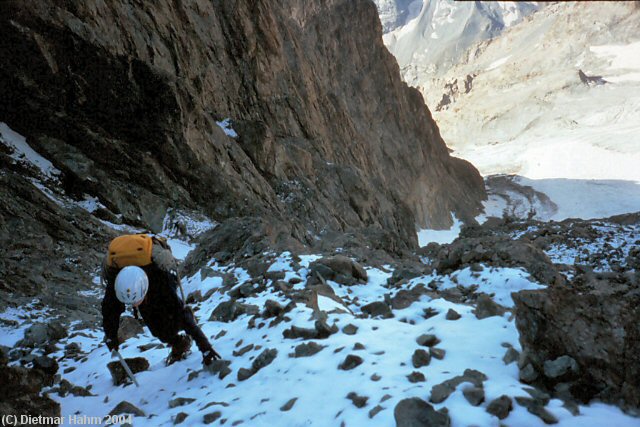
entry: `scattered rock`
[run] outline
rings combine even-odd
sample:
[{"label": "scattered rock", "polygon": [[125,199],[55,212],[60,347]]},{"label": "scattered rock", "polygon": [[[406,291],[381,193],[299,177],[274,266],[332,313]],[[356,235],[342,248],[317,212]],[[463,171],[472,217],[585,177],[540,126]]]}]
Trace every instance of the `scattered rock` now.
[{"label": "scattered rock", "polygon": [[404,309],[408,307],[415,302],[419,300],[421,296],[427,293],[428,291],[421,283],[408,290],[403,289],[397,292],[395,296],[391,300],[391,305],[393,309]]},{"label": "scattered rock", "polygon": [[324,339],[337,332],[338,328],[334,325],[330,327],[324,320],[316,320],[314,329],[308,328],[304,328],[293,326],[283,331],[283,336],[288,339],[294,339],[298,338],[307,339]]},{"label": "scattered rock", "polygon": [[238,371],[237,375],[237,379],[240,381],[243,381],[251,377],[254,373],[251,369],[241,368]]},{"label": "scattered rock", "polygon": [[52,376],[56,374],[59,368],[59,366],[56,360],[46,356],[36,356],[33,361],[33,368],[42,371],[46,374]]},{"label": "scattered rock", "polygon": [[256,315],[259,313],[259,306],[244,304],[238,302],[233,298],[228,301],[222,302],[215,308],[208,321],[213,321],[230,322],[245,314]]},{"label": "scattered rock", "polygon": [[344,370],[351,370],[363,363],[363,359],[360,357],[356,355],[348,354],[350,355],[347,355],[344,361],[339,365],[339,369]]},{"label": "scattered rock", "polygon": [[430,355],[434,358],[439,360],[443,360],[446,354],[446,350],[434,347],[431,347],[429,350]]},{"label": "scattered rock", "polygon": [[555,416],[545,409],[542,403],[536,399],[532,399],[523,397],[515,397],[516,402],[527,409],[530,413],[538,417],[547,424],[554,424],[558,422],[557,418]]},{"label": "scattered rock", "polygon": [[439,427],[450,427],[450,419],[447,414],[437,411],[429,403],[419,398],[415,397],[401,400],[396,406],[394,410],[394,418],[397,427],[416,427],[420,426]]},{"label": "scattered rock", "polygon": [[412,356],[412,363],[415,368],[420,368],[424,366],[428,366],[431,360],[431,355],[426,351],[422,349],[416,349]]},{"label": "scattered rock", "polygon": [[506,312],[505,308],[495,302],[492,298],[485,294],[481,294],[477,299],[476,304],[476,308],[474,311],[474,313],[478,319],[482,319],[494,316],[502,316]]},{"label": "scattered rock", "polygon": [[486,411],[502,420],[508,416],[511,411],[513,407],[511,398],[505,395],[503,395],[495,399],[488,404]]},{"label": "scattered rock", "polygon": [[365,348],[365,347],[362,343],[356,342],[353,347],[353,350],[364,350]]},{"label": "scattered rock", "polygon": [[483,382],[487,380],[486,375],[476,370],[470,369],[466,369],[463,374],[445,381],[432,387],[429,401],[433,403],[440,403],[447,399],[460,383],[468,382],[475,386],[480,388],[483,386]]},{"label": "scattered rock", "polygon": [[280,410],[285,412],[290,410],[294,405],[298,398],[296,397],[297,398],[293,398],[286,402],[280,409]]},{"label": "scattered rock", "polygon": [[506,352],[502,359],[505,365],[508,365],[518,360],[520,356],[520,353],[512,347],[509,347]]},{"label": "scattered rock", "polygon": [[174,425],[177,425],[182,423],[188,416],[188,414],[184,412],[178,412],[180,413],[176,414],[173,420]]},{"label": "scattered rock", "polygon": [[426,380],[425,375],[420,372],[416,371],[413,371],[412,373],[407,376],[408,381],[412,383],[423,382],[427,381]]},{"label": "scattered rock", "polygon": [[520,370],[519,375],[520,382],[521,381],[527,383],[531,383],[533,382],[538,378],[538,374],[531,364],[529,362],[524,368]]},{"label": "scattered rock", "polygon": [[361,396],[354,392],[351,392],[345,397],[351,400],[354,405],[355,406],[359,408],[365,407],[368,400],[368,397],[364,396]]},{"label": "scattered rock", "polygon": [[357,333],[358,327],[352,324],[347,324],[341,331],[347,335],[354,335]]},{"label": "scattered rock", "polygon": [[234,357],[238,357],[243,355],[254,348],[254,344],[249,344],[236,351],[234,350],[232,353]]},{"label": "scattered rock", "polygon": [[449,309],[446,314],[446,317],[445,315],[446,320],[457,320],[461,318],[461,315],[456,311],[452,309]]},{"label": "scattered rock", "polygon": [[382,377],[379,375],[374,373],[374,374],[371,375],[370,379],[375,382],[379,381]]},{"label": "scattered rock", "polygon": [[188,398],[178,397],[169,401],[168,406],[169,404],[169,408],[174,408],[186,405],[195,401],[196,400],[192,398]]},{"label": "scattered rock", "polygon": [[362,312],[372,318],[379,317],[386,319],[388,318],[392,318],[393,314],[389,306],[385,302],[381,301],[377,301],[368,304],[362,307]]},{"label": "scattered rock", "polygon": [[381,405],[377,405],[369,411],[368,415],[370,419],[374,417],[381,411],[383,410],[383,407],[379,406]]},{"label": "scattered rock", "polygon": [[308,357],[314,355],[327,346],[322,346],[312,341],[308,343],[303,343],[295,347],[295,351],[293,357],[297,358],[302,357]]},{"label": "scattered rock", "polygon": [[336,256],[324,257],[310,264],[309,268],[310,272],[309,276],[310,280],[309,286],[316,284],[321,279],[317,279],[319,273],[324,280],[330,280],[347,285],[353,285],[357,283],[366,283],[368,279],[366,271],[360,264],[345,256],[341,255],[334,255]]},{"label": "scattered rock", "polygon": [[69,335],[65,327],[58,321],[54,321],[44,323],[35,323],[28,328],[24,334],[24,338],[19,343],[20,346],[27,347],[39,347],[49,343],[57,341]]},{"label": "scattered rock", "polygon": [[203,416],[203,420],[204,424],[210,424],[214,422],[219,419],[222,415],[220,411],[213,411],[215,412],[208,413]]},{"label": "scattered rock", "polygon": [[[122,365],[119,361],[108,362],[107,366],[111,374],[113,381],[116,386],[128,383],[132,382],[131,381]],[[126,358],[125,361],[134,375],[137,373],[145,371],[149,369],[149,363],[144,357],[137,357],[135,358]]]},{"label": "scattered rock", "polygon": [[431,334],[424,334],[419,336],[416,340],[417,341],[418,345],[431,347],[439,343],[440,341],[435,335]]},{"label": "scattered rock", "polygon": [[144,417],[145,413],[134,405],[127,401],[122,401],[113,408],[109,414],[110,415],[131,414],[135,416],[139,416]]},{"label": "scattered rock", "polygon": [[252,362],[252,371],[255,373],[271,363],[277,356],[277,349],[266,349]]},{"label": "scattered rock", "polygon": [[221,360],[214,360],[208,365],[203,366],[205,370],[213,374],[218,374],[219,379],[223,379],[232,372],[231,368],[229,366],[231,363],[231,361],[225,360],[219,359]]},{"label": "scattered rock", "polygon": [[483,387],[470,386],[463,388],[463,395],[472,406],[478,406],[485,401],[485,395]]}]

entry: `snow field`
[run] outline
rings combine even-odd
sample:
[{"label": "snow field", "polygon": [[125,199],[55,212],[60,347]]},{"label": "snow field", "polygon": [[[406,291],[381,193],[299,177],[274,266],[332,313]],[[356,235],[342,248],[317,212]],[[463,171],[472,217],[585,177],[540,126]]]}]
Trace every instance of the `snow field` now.
[{"label": "snow field", "polygon": [[[394,425],[393,409],[401,399],[416,396],[426,400],[433,386],[462,373],[467,368],[479,370],[490,378],[483,384],[487,400],[478,407],[471,406],[461,393],[466,384],[461,384],[452,395],[435,408],[448,408],[453,426],[498,426],[500,421],[486,412],[487,403],[501,395],[529,397],[519,380],[516,363],[505,365],[502,359],[509,345],[520,351],[517,330],[509,314],[477,320],[471,306],[423,296],[406,309],[393,311],[393,319],[358,318],[361,306],[421,283],[425,286],[435,280],[439,288],[478,285],[480,291],[495,293],[495,300],[509,307],[511,291],[540,288],[522,270],[485,267],[479,274],[465,269],[446,276],[431,275],[416,278],[398,289],[387,289],[386,283],[393,270],[387,265],[382,268],[366,268],[370,279],[366,285],[345,286],[327,281],[343,304],[325,297],[319,298],[319,306],[327,312],[327,323],[336,325],[340,331],[326,339],[312,340],[325,348],[311,357],[294,358],[289,356],[298,344],[309,341],[284,339],[282,333],[291,326],[314,327],[314,310],[300,302],[287,316],[292,320],[271,325],[272,319],[255,318],[255,327],[249,327],[250,316],[244,315],[229,323],[206,321],[218,304],[230,298],[222,291],[222,278],[216,277],[200,278],[200,272],[182,281],[186,292],[215,290],[208,300],[195,304],[196,314],[204,332],[224,359],[231,361],[232,373],[223,379],[202,370],[201,357],[194,344],[190,358],[168,367],[163,363],[169,349],[163,348],[140,351],[137,346],[159,342],[147,332],[126,342],[120,349],[124,357],[142,356],[150,360],[150,370],[136,375],[141,387],[114,387],[105,365],[112,360],[102,342],[103,333],[99,330],[85,330],[66,342],[78,342],[87,354],[87,361],[82,364],[68,359],[60,360],[61,371],[76,368],[62,376],[76,385],[89,386],[96,397],[52,396],[62,404],[63,414],[105,415],[123,399],[141,408],[150,418],[135,417],[135,426],[173,425],[172,419],[180,412],[190,414],[181,425],[202,425],[204,414],[219,410],[221,417],[213,425],[242,423],[253,426],[325,426]],[[597,404],[580,407],[582,416],[574,417],[555,399],[546,408],[559,419],[559,426],[571,425],[596,426],[605,418],[619,425],[637,425],[637,420],[626,416],[615,407]],[[436,347],[447,351],[443,360],[432,359],[430,365],[417,369],[412,366],[411,355],[419,347],[415,340],[420,334],[435,334],[441,341]],[[309,263],[318,256],[305,256],[296,265],[290,253],[276,255],[270,269],[306,280]],[[266,348],[277,349],[276,360],[245,381],[237,381],[237,369],[250,367],[253,359]],[[506,425],[543,426],[542,421],[514,402],[514,410],[502,423]],[[291,300],[268,284],[267,290],[239,301],[263,307],[268,298],[285,305]],[[208,268],[219,274],[232,273],[238,280],[238,286],[252,279],[246,271],[233,265],[222,266],[213,259]],[[337,369],[348,354],[360,356],[365,362],[350,371]],[[346,396],[350,391],[369,398],[360,410]],[[193,398],[193,402],[170,409],[167,402],[176,397]],[[406,376],[418,370],[426,376],[426,382],[410,383]],[[356,335],[347,335],[340,330],[350,323],[358,328]],[[462,317],[454,321],[445,319],[448,309],[455,309]],[[235,358],[232,353],[249,344],[257,346]],[[298,398],[289,411],[279,409],[292,398]],[[438,312],[426,320],[423,315],[427,308]],[[370,411],[379,404],[383,409],[370,419]],[[355,343],[361,343],[365,349],[354,350]],[[370,379],[375,374],[381,377],[377,382]]]}]

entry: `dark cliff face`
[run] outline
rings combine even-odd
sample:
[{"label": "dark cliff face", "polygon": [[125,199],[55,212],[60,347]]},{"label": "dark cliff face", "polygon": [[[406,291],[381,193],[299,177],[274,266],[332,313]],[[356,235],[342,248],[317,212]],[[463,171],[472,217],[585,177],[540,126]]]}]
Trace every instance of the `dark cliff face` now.
[{"label": "dark cliff face", "polygon": [[[402,83],[397,65],[382,43],[380,24],[374,4],[364,0],[288,1],[169,1],[107,0],[100,2],[39,0],[31,2],[3,1],[0,6],[0,93],[0,120],[27,137],[29,143],[63,172],[62,181],[68,194],[90,194],[127,221],[158,230],[168,207],[201,208],[219,222],[231,217],[256,216],[287,223],[294,238],[307,244],[327,232],[374,229],[390,234],[396,247],[415,247],[415,226],[447,226],[451,210],[464,219],[477,214],[485,191],[480,176],[469,163],[451,158],[419,93]],[[230,138],[215,122],[229,118],[239,137]]]}]

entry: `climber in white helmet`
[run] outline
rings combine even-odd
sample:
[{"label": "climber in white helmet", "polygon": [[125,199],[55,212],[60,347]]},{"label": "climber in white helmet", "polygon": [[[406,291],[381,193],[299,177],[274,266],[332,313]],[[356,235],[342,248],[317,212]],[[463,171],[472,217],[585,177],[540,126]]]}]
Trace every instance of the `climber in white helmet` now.
[{"label": "climber in white helmet", "polygon": [[[167,363],[171,364],[186,357],[192,343],[192,337],[203,356],[203,363],[208,364],[220,357],[197,324],[193,312],[184,302],[177,272],[178,265],[165,240],[143,234],[119,236],[110,243],[103,267],[102,277],[106,285],[105,294],[102,304],[103,323],[106,344],[109,350],[119,349],[118,335],[119,319],[126,305],[132,305],[135,317],[140,314],[152,334],[172,347]],[[187,334],[180,334],[181,330]]]}]

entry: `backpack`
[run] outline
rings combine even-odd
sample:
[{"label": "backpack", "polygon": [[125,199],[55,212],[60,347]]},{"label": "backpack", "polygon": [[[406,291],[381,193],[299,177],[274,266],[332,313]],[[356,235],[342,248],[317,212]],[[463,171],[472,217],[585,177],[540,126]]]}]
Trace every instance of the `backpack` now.
[{"label": "backpack", "polygon": [[146,266],[152,263],[152,256],[153,238],[145,234],[137,234],[135,235],[126,235],[120,236],[112,240],[108,247],[107,265],[110,267],[122,268],[128,266],[137,266],[141,267]]}]

